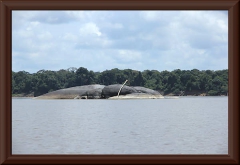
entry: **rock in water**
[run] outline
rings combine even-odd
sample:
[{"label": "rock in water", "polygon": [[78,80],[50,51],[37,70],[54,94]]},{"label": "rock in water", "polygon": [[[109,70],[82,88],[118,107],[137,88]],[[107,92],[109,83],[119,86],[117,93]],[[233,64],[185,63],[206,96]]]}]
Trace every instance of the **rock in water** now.
[{"label": "rock in water", "polygon": [[[89,95],[95,97],[95,93],[97,98],[98,95],[100,90],[101,90],[105,87],[104,85],[94,84],[95,85],[90,85],[78,86],[69,88],[61,89],[56,91],[50,92],[40,96],[36,97],[38,99],[73,99],[77,97],[78,96],[86,96],[88,91],[89,93],[90,91]],[[95,90],[97,91],[94,91]]]},{"label": "rock in water", "polygon": [[[111,85],[105,86],[102,90],[102,97],[104,98],[108,98],[113,96],[117,96],[119,91],[122,86],[122,84],[113,84],[115,85]],[[127,86],[123,86],[119,95],[124,95],[133,93],[137,93],[137,90],[132,87]]]},{"label": "rock in water", "polygon": [[160,99],[164,98],[161,94],[157,95],[155,95],[144,93],[131,93],[133,94],[122,95],[118,97],[118,96],[109,97],[109,99]]},{"label": "rock in water", "polygon": [[[90,85],[78,86],[59,90],[47,93],[43,95],[34,98],[41,99],[97,99],[113,97],[109,99],[115,99],[115,97],[117,97],[119,91],[122,86],[122,84],[117,84],[105,86],[103,85],[96,84],[94,85]],[[119,94],[121,96],[120,98],[124,99],[139,98],[137,99],[144,98],[163,98],[163,96],[158,92],[154,90],[143,87],[137,86],[138,87],[123,86]]]},{"label": "rock in water", "polygon": [[147,88],[138,86],[136,86],[132,87],[138,91],[136,92],[143,93],[154,95],[159,95],[161,94],[157,91]]},{"label": "rock in water", "polygon": [[86,92],[87,99],[100,99],[102,96],[102,89],[104,88],[96,88],[98,89],[93,89]]}]

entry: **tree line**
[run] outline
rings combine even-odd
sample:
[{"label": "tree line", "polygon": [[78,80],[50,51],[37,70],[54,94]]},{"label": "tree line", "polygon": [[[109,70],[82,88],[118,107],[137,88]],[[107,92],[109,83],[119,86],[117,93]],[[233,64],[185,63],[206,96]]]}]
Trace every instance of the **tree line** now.
[{"label": "tree line", "polygon": [[126,85],[133,86],[141,86],[149,88],[155,90],[159,91],[161,94],[166,95],[170,94],[175,95],[197,95],[204,94],[212,96],[223,95],[228,95],[228,69],[215,71],[211,70],[203,70],[201,71],[197,69],[189,70],[182,70],[178,69],[171,71],[166,71],[148,70],[140,71],[129,69],[119,70],[121,69],[115,68],[110,70],[106,70],[102,72],[95,72],[83,67],[75,68],[71,68],[67,69],[62,69],[58,71],[44,70],[39,70],[38,72],[30,74],[29,72],[23,71],[16,72],[12,71],[12,94],[34,94],[34,96],[38,96],[55,90],[77,86],[95,84],[109,85],[114,84],[122,84],[125,80],[129,80]]}]

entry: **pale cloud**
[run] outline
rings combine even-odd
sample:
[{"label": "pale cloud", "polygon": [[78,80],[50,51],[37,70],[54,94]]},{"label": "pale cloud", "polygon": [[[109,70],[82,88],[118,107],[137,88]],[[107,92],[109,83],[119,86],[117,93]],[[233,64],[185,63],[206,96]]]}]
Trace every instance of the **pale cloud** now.
[{"label": "pale cloud", "polygon": [[61,24],[68,23],[76,20],[74,19],[76,18],[71,17],[70,15],[65,12],[61,11],[39,11],[35,10],[37,11],[32,11],[32,18],[31,16],[30,21],[36,21],[47,24]]},{"label": "pale cloud", "polygon": [[78,39],[79,38],[75,35],[71,33],[65,33],[63,37],[64,40],[69,41],[77,41]]},{"label": "pale cloud", "polygon": [[46,41],[46,40],[50,40],[54,37],[52,35],[49,31],[45,31],[39,34],[37,34],[37,37],[38,39]]},{"label": "pale cloud", "polygon": [[140,59],[141,61],[142,55],[140,52],[127,50],[118,50],[117,55],[116,53],[116,58],[122,62],[138,62]]},{"label": "pale cloud", "polygon": [[18,31],[18,35],[23,38],[27,38],[32,37],[34,36],[34,32],[29,29],[24,29],[26,30],[20,30]]},{"label": "pale cloud", "polygon": [[28,71],[35,72],[41,69],[66,69],[70,67],[85,67],[91,70],[98,71],[115,68],[124,69],[128,68],[138,70],[154,69],[155,70],[193,69],[195,68],[200,70],[207,69],[226,69],[228,66],[228,16],[227,11],[13,11],[12,18],[12,51],[13,61],[12,65],[14,71],[24,70]]},{"label": "pale cloud", "polygon": [[86,36],[93,35],[101,36],[102,34],[99,30],[99,29],[96,24],[92,23],[86,23],[88,24],[84,24],[79,30],[81,36],[85,36],[88,35]]},{"label": "pale cloud", "polygon": [[123,27],[124,26],[120,23],[115,23],[107,22],[103,24],[102,27],[104,28],[117,29],[122,29]]}]

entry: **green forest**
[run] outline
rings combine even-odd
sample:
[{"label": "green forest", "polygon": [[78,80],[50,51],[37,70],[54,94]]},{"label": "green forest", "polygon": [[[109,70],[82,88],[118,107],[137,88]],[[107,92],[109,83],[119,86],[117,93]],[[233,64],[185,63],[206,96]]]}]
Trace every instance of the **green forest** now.
[{"label": "green forest", "polygon": [[126,69],[122,70],[115,68],[110,70],[106,70],[102,72],[95,72],[83,67],[75,68],[71,68],[67,69],[62,69],[58,71],[44,70],[40,70],[36,73],[30,73],[25,71],[21,71],[17,72],[12,71],[12,95],[17,96],[20,94],[24,96],[27,95],[38,96],[55,90],[77,86],[95,84],[109,85],[114,84],[122,84],[125,80],[129,80],[126,85],[131,86],[141,86],[149,88],[155,90],[159,91],[162,95],[174,95],[178,96],[187,95],[204,95],[211,96],[228,95],[228,69],[215,71],[211,70],[203,70],[201,71],[197,69],[189,70],[182,70],[178,69],[171,71],[166,71],[149,70],[139,71],[130,69]]}]

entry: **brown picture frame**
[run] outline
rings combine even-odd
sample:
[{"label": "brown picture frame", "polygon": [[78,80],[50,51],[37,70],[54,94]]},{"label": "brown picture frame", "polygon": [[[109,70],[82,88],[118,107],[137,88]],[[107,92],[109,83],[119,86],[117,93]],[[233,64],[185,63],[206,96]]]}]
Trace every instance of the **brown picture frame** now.
[{"label": "brown picture frame", "polygon": [[[239,164],[239,79],[239,19],[239,9],[240,5],[239,0],[170,0],[166,1],[160,0],[69,0],[1,0],[0,5],[0,164],[121,164],[125,163],[130,164]],[[228,155],[11,155],[11,149],[12,146],[11,141],[11,107],[12,103],[11,94],[11,73],[12,69],[11,42],[11,10],[228,10],[228,27],[229,31],[228,36],[228,59],[229,81],[228,110]]]}]

